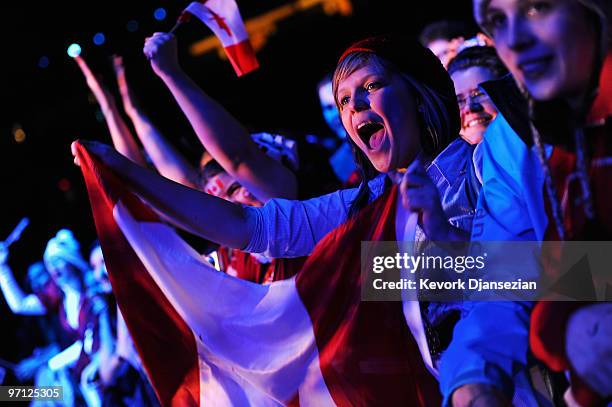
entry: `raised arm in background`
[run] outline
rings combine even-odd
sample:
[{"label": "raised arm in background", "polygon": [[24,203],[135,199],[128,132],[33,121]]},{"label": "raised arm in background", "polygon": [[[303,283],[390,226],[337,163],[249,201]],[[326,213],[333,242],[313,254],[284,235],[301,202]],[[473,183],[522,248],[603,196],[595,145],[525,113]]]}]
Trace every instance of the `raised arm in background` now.
[{"label": "raised arm in background", "polygon": [[192,165],[161,133],[146,114],[139,108],[133,97],[132,91],[128,84],[122,58],[116,55],[113,59],[113,63],[119,90],[123,104],[124,110],[133,123],[137,136],[143,145],[149,157],[160,174],[174,181],[193,188],[199,189],[198,174],[197,168]]},{"label": "raised arm in background", "polygon": [[116,342],[112,332],[109,313],[107,309],[99,315],[98,327],[98,331],[100,346],[98,350],[98,354],[100,366],[97,370],[103,383],[107,384],[111,382],[112,373],[118,362],[114,357],[116,345]]},{"label": "raised arm in background", "polygon": [[103,86],[99,80],[93,73],[83,58],[79,56],[74,58],[82,72],[86,80],[87,84],[97,101],[105,118],[114,146],[119,152],[133,161],[141,165],[146,166],[146,161],[140,149],[118,109],[112,94]]},{"label": "raised arm in background", "polygon": [[154,71],[166,85],[190,122],[195,132],[205,148],[229,174],[234,177],[260,200],[264,202],[272,198],[282,198],[295,199],[297,195],[297,181],[295,175],[287,168],[261,151],[252,140],[247,129],[218,103],[203,92],[191,78],[180,67],[177,56],[176,39],[172,34],[157,33],[146,39],[144,53],[150,61]]},{"label": "raised arm in background", "polygon": [[8,255],[8,249],[4,243],[0,241],[0,288],[9,307],[13,313],[24,315],[43,315],[47,313],[45,307],[36,294],[26,294],[19,286],[10,268],[7,263]]}]

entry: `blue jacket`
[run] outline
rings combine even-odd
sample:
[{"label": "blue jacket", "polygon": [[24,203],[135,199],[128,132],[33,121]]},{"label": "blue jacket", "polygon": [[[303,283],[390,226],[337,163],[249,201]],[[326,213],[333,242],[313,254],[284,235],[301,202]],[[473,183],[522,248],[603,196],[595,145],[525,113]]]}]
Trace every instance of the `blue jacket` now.
[{"label": "blue jacket", "polygon": [[[529,318],[531,309],[531,303],[507,302],[465,302],[460,304],[446,303],[430,303],[427,317],[431,321],[444,318],[438,314],[460,309],[461,318],[454,328],[452,340],[440,358],[440,388],[444,398],[444,406],[450,406],[453,391],[464,384],[479,383],[492,385],[504,393],[510,399],[521,399],[530,405],[533,398],[526,372],[528,349]],[[490,160],[490,140],[506,141],[510,138],[522,142],[502,116],[498,115],[487,131],[483,146],[484,164],[486,168],[476,169],[473,154],[474,148],[461,139],[455,140],[433,161],[427,172],[434,181],[440,193],[442,206],[451,224],[465,231],[471,231],[474,221],[476,228],[483,221],[479,216],[473,221],[477,206],[483,204],[478,201],[481,187],[477,174],[482,172],[486,183],[494,182],[488,175],[492,173],[488,167],[495,164]],[[493,231],[484,240],[504,240],[509,237]],[[514,206],[510,196],[502,196],[501,201]],[[503,155],[508,160],[517,160],[517,155]],[[520,220],[510,219],[510,224],[519,225]]]}]

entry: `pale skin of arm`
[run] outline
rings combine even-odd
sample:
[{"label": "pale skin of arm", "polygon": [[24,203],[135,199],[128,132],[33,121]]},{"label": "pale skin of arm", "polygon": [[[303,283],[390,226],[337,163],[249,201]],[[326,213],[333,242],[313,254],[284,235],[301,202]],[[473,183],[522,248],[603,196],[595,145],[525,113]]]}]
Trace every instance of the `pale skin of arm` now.
[{"label": "pale skin of arm", "polygon": [[94,95],[100,107],[103,114],[110,133],[113,144],[119,152],[133,161],[141,165],[146,166],[146,161],[127,125],[121,116],[114,99],[111,93],[103,86],[99,80],[93,73],[83,58],[79,56],[74,58],[82,72],[89,88]]},{"label": "pale skin of arm", "polygon": [[40,300],[35,294],[26,294],[19,286],[10,268],[7,263],[8,255],[8,249],[4,243],[0,241],[0,288],[9,307],[13,313],[21,315],[46,315],[46,308]]},{"label": "pale skin of arm", "polygon": [[110,382],[113,372],[116,367],[114,355],[115,343],[112,332],[109,317],[108,310],[104,310],[99,317],[99,328],[100,348],[98,349],[100,360],[99,372],[102,382],[106,384]]},{"label": "pale skin of arm", "polygon": [[[106,385],[110,383],[113,377],[115,370],[120,366],[122,359],[127,361],[134,367],[139,367],[141,363],[135,350],[133,343],[126,326],[125,322],[119,309],[117,309],[117,313],[116,342],[113,338],[114,348],[114,353],[110,355],[104,355],[105,359],[101,358],[99,373],[102,383]],[[101,330],[100,335],[102,340],[102,334],[107,335],[112,335],[109,324],[106,332]]]},{"label": "pale skin of arm", "polygon": [[52,363],[48,363],[50,370],[56,371],[64,368],[68,366],[77,361],[80,354],[80,350],[82,347],[82,340],[77,340],[69,346],[50,359],[49,362],[52,362],[55,358],[57,362],[51,366]]},{"label": "pale skin of arm", "polygon": [[[120,174],[122,179],[132,191],[149,203],[154,209],[164,214],[167,219],[179,227],[204,238],[228,247],[242,249],[249,243],[254,229],[254,220],[247,216],[247,212],[243,207],[205,193],[184,186],[161,176],[130,161],[109,146],[101,143],[81,141],[88,151],[93,154],[114,171]],[[80,164],[77,154],[77,145],[73,143],[72,152],[75,157],[75,164]]]},{"label": "pale skin of arm", "polygon": [[156,169],[165,177],[192,188],[198,188],[198,172],[196,168],[188,162],[188,160],[172,146],[150,119],[137,105],[134,101],[126,76],[122,58],[118,56],[114,56],[113,61],[118,87],[124,108],[126,113],[133,123],[136,134],[141,142],[152,161]]},{"label": "pale skin of arm", "polygon": [[510,407],[511,405],[506,399],[502,393],[494,387],[490,385],[479,383],[474,383],[461,386],[454,391],[452,397],[452,403],[453,407]]},{"label": "pale skin of arm", "polygon": [[102,384],[106,385],[110,383],[114,370],[118,367],[119,360],[114,357],[115,341],[111,328],[109,312],[104,301],[97,301],[96,307],[101,308],[97,314],[98,324],[99,350],[93,354],[92,360],[88,366],[83,370],[81,377],[82,386],[89,386],[88,383],[93,382],[97,373]]},{"label": "pale skin of arm", "polygon": [[150,61],[153,71],[161,78],[172,94],[187,118],[204,147],[224,169],[263,202],[273,198],[295,199],[297,195],[297,181],[294,174],[287,168],[258,149],[243,125],[239,122],[218,103],[203,92],[191,78],[183,71],[178,62],[175,36],[171,34],[157,33],[145,40],[144,53]]}]

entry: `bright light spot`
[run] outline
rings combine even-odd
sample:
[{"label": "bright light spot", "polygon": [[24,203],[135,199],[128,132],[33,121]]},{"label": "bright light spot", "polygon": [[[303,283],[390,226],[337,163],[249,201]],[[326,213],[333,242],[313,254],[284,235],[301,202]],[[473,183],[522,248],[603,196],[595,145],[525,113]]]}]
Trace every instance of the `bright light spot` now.
[{"label": "bright light spot", "polygon": [[46,56],[41,56],[38,62],[38,67],[43,69],[48,67],[49,65],[49,58]]},{"label": "bright light spot", "polygon": [[74,43],[68,47],[67,52],[70,57],[74,58],[80,55],[81,51],[81,47],[78,44]]},{"label": "bright light spot", "polygon": [[94,35],[93,40],[94,44],[99,46],[105,43],[105,36],[103,33],[99,32]]},{"label": "bright light spot", "polygon": [[154,18],[159,21],[161,21],[165,19],[167,14],[165,9],[163,8],[157,8],[154,12]]},{"label": "bright light spot", "polygon": [[134,20],[132,20],[127,23],[126,27],[129,32],[134,32],[138,30],[139,26],[138,22]]},{"label": "bright light spot", "polygon": [[16,128],[14,132],[14,138],[17,143],[22,143],[25,141],[26,137],[26,135],[23,129],[21,128]]}]

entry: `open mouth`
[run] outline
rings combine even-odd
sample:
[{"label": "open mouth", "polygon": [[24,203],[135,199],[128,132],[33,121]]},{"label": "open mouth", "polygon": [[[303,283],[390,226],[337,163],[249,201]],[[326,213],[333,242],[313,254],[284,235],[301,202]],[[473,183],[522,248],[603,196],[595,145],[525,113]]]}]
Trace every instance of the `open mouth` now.
[{"label": "open mouth", "polygon": [[481,116],[477,118],[472,119],[465,124],[463,128],[470,128],[482,125],[488,125],[488,124],[493,118],[492,116],[488,115],[484,116]]},{"label": "open mouth", "polygon": [[357,132],[362,141],[371,149],[374,149],[378,147],[382,141],[382,132],[379,131],[384,129],[383,124],[376,122],[363,122],[357,126]]}]

